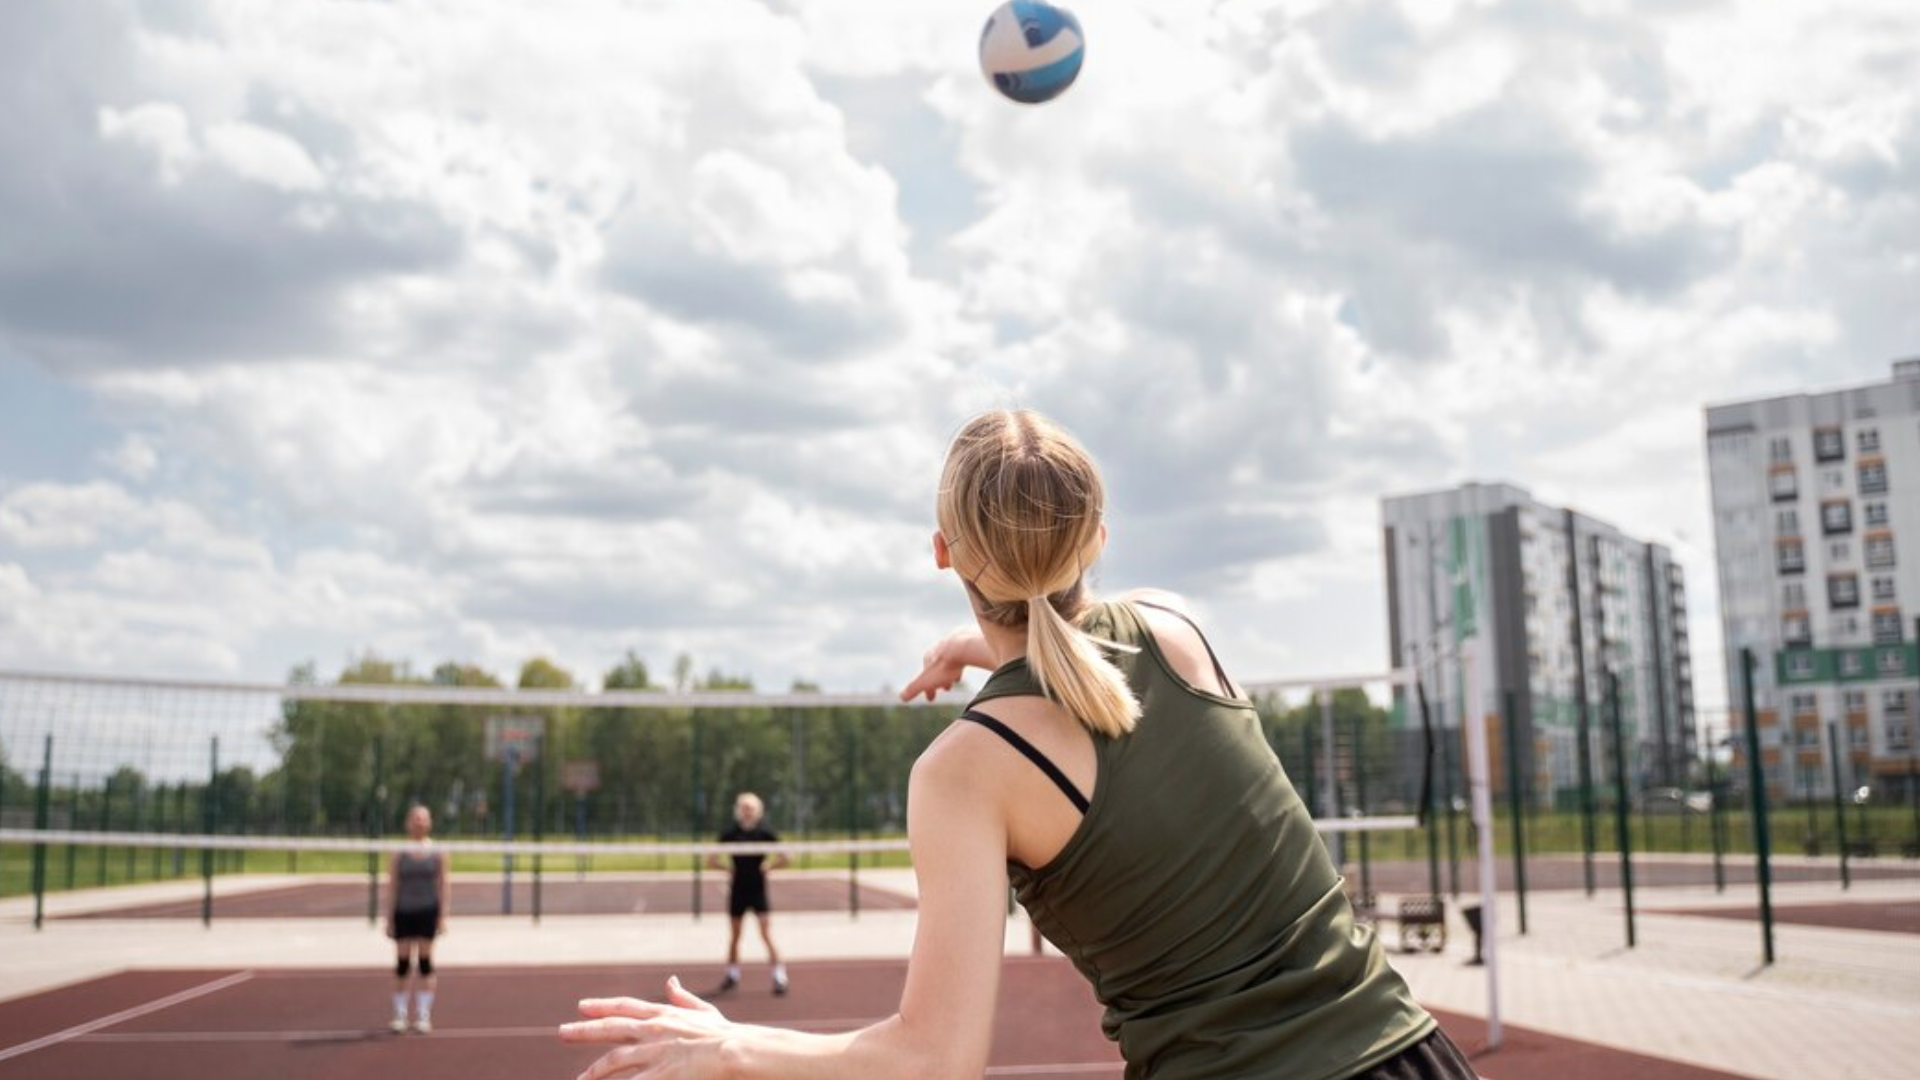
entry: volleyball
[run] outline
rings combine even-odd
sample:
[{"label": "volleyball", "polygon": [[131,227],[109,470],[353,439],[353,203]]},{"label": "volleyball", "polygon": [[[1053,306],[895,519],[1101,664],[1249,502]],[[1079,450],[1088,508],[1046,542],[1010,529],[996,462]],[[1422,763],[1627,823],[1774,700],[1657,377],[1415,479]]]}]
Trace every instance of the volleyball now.
[{"label": "volleyball", "polygon": [[1084,55],[1084,40],[1079,22],[1068,10],[1035,0],[1009,0],[993,12],[982,31],[979,54],[982,70],[990,83],[1005,97],[1022,104],[1040,104],[1055,98],[1073,84],[1080,71]]}]

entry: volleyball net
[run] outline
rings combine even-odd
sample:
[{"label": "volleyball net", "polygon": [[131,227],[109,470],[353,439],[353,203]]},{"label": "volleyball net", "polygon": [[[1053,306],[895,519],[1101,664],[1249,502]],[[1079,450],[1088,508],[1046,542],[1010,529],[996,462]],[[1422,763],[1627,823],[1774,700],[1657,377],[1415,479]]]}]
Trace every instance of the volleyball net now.
[{"label": "volleyball net", "polygon": [[[906,782],[914,759],[961,709],[961,697],[903,705],[887,694],[520,690],[425,683],[257,684],[0,672],[0,897],[199,878],[208,909],[247,883],[293,875],[366,879],[372,891],[416,804],[433,811],[435,840],[475,891],[470,908],[515,914],[663,911],[653,889],[682,889],[695,913],[725,903],[711,859],[746,850],[716,846],[741,792],[755,793],[795,875],[851,879],[822,889],[820,903],[852,909],[885,904],[859,871],[905,867]],[[1344,863],[1412,853],[1426,754],[1419,728],[1396,711],[1389,677],[1253,684],[1263,731]]]}]

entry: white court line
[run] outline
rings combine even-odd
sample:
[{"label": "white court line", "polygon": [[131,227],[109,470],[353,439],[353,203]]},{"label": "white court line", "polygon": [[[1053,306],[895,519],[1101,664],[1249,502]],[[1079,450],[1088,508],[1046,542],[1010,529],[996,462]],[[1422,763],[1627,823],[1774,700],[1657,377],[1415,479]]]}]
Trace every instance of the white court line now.
[{"label": "white court line", "polygon": [[[170,1032],[99,1034],[78,1037],[78,1041],[93,1044],[215,1044],[374,1041],[412,1041],[417,1036],[397,1035],[378,1029],[341,1029],[335,1030],[233,1032]],[[988,1066],[984,1076],[1013,1077],[1039,1075],[1085,1075],[1117,1073],[1125,1067],[1119,1062]],[[513,1038],[556,1038],[555,1026],[460,1029],[437,1028],[428,1038],[435,1041]],[[808,1025],[840,1022],[814,1021]]]},{"label": "white court line", "polygon": [[219,991],[249,980],[253,977],[253,972],[249,970],[235,973],[213,981],[103,1017],[98,1018],[37,1039],[0,1050],[0,1062],[20,1056],[106,1028],[122,1022],[161,1011],[174,1005]]},{"label": "white court line", "polygon": [[1102,1063],[1069,1063],[1046,1065],[1026,1065],[988,1066],[983,1073],[988,1076],[1010,1076],[1066,1074],[1085,1074],[1118,1072],[1124,1069],[1124,1062],[1106,1062]]},{"label": "white court line", "polygon": [[[94,1044],[194,1043],[292,1043],[364,1040],[369,1041],[409,1041],[420,1036],[397,1034],[382,1027],[370,1028],[325,1030],[165,1032],[97,1034],[82,1037],[76,1041]],[[557,1041],[557,1024],[535,1027],[508,1027],[465,1029],[436,1028],[428,1038],[436,1040],[523,1038],[538,1037]]]}]

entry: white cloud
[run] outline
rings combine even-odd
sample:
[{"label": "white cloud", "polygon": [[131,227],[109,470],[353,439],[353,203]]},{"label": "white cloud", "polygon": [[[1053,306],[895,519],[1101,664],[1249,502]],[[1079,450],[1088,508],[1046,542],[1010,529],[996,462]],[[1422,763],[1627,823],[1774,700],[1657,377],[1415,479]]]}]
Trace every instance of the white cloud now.
[{"label": "white cloud", "polygon": [[299,143],[285,135],[251,123],[236,122],[216,125],[206,132],[208,156],[242,178],[286,191],[313,191],[323,186],[325,181],[320,169]]},{"label": "white cloud", "polygon": [[105,106],[98,111],[99,135],[108,142],[123,141],[149,152],[155,159],[162,183],[171,186],[178,184],[183,174],[198,159],[199,151],[192,135],[190,119],[178,105],[157,102],[143,104],[124,111]]},{"label": "white cloud", "polygon": [[[34,7],[32,41],[0,34],[0,86],[13,100],[61,100],[0,133],[0,155],[44,164],[0,175],[0,346],[83,388],[110,434],[59,475],[0,442],[0,598],[31,609],[0,645],[58,666],[167,665],[267,678],[370,648],[426,666],[452,656],[508,672],[537,650],[588,678],[632,647],[663,669],[677,650],[763,681],[876,686],[961,613],[952,588],[925,568],[931,485],[946,436],[974,408],[1025,403],[1062,416],[1107,461],[1116,498],[1110,585],[1159,580],[1193,592],[1251,676],[1378,667],[1386,651],[1375,499],[1471,478],[1511,479],[1651,537],[1704,536],[1698,406],[1882,371],[1920,339],[1920,262],[1900,240],[1920,228],[1920,78],[1910,4],[1567,5],[1239,0],[1172,17],[1145,2],[1080,7],[1090,46],[1081,83],[1045,108],[1014,109],[985,89],[973,52],[988,5],[578,0],[549,7],[437,0],[410,4],[126,6],[87,22],[59,3]],[[1711,599],[1711,564],[1687,562],[1696,596]]]}]

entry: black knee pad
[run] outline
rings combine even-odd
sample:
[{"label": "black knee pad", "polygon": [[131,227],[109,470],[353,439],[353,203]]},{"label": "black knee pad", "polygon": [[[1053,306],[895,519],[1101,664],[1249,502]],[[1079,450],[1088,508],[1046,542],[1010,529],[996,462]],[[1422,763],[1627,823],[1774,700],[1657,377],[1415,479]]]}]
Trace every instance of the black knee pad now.
[{"label": "black knee pad", "polygon": [[[411,965],[411,956],[403,954],[399,956],[396,961],[395,970],[396,976],[400,978],[405,978],[409,973]],[[426,967],[425,961],[423,959],[423,974]]]},{"label": "black knee pad", "polygon": [[421,976],[431,976],[434,972],[433,962],[431,957],[426,955],[422,955],[419,960],[419,968]]}]

